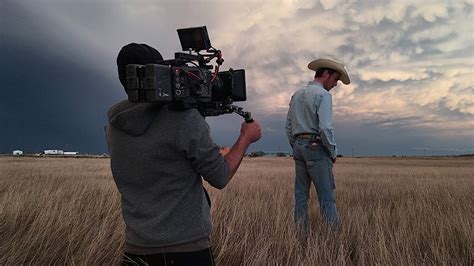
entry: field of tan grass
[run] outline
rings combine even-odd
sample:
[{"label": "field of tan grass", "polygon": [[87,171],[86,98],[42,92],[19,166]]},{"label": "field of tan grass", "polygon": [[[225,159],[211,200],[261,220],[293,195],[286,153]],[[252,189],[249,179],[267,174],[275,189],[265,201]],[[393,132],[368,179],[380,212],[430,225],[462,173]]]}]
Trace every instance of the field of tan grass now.
[{"label": "field of tan grass", "polygon": [[[456,265],[474,265],[474,157],[456,158],[341,158],[335,166],[337,204],[343,228],[342,232],[336,234],[329,231],[321,222],[313,187],[310,206],[311,234],[306,245],[301,245],[295,238],[293,224],[293,160],[289,158],[246,158],[231,183],[224,190],[208,189],[211,197],[214,228],[211,239],[218,265],[274,265],[381,264],[414,265],[427,264]],[[0,156],[0,265],[36,264],[79,264],[83,265],[116,264],[120,261],[123,240],[123,224],[120,212],[120,199],[111,175],[108,158],[37,158]]]}]

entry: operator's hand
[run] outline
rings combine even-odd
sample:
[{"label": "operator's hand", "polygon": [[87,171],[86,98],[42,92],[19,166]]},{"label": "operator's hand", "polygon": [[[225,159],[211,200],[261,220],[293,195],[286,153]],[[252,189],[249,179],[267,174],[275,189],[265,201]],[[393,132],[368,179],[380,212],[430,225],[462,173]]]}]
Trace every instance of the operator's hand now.
[{"label": "operator's hand", "polygon": [[337,159],[338,158],[331,158],[331,159],[334,165],[336,163]]},{"label": "operator's hand", "polygon": [[252,123],[243,122],[241,126],[240,136],[246,141],[250,144],[255,142],[259,140],[262,136],[261,129],[259,122],[255,119]]}]

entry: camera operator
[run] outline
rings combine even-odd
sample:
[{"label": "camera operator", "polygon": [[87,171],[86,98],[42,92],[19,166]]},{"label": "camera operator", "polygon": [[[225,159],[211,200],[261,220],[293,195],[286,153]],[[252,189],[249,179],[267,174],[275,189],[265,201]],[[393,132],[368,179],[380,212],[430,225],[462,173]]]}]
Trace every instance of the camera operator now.
[{"label": "camera operator", "polygon": [[[236,172],[249,145],[261,138],[261,129],[258,122],[248,123],[244,122],[241,127],[240,135],[228,154],[223,157],[219,152],[219,148],[210,137],[210,129],[203,116],[194,108],[183,110],[172,109],[172,104],[142,103],[132,103],[126,100],[111,107],[108,112],[109,123],[106,130],[106,135],[111,161],[112,174],[121,196],[122,215],[126,226],[126,237],[122,264],[179,265],[213,265],[214,261],[209,239],[211,230],[210,199],[202,184],[202,178],[212,186],[221,189],[225,187]],[[127,64],[155,64],[163,59],[159,52],[148,45],[132,43],[123,47],[117,56],[117,62],[120,81],[125,88]]]}]

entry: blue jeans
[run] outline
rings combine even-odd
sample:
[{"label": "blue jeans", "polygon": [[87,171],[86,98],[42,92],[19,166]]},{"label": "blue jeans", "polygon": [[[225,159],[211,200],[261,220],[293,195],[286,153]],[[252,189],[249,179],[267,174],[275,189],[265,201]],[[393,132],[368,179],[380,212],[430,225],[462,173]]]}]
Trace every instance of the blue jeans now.
[{"label": "blue jeans", "polygon": [[335,185],[333,173],[333,163],[327,149],[320,143],[305,139],[296,139],[293,148],[293,152],[295,163],[296,176],[295,181],[295,211],[294,215],[298,230],[303,237],[307,236],[309,228],[308,213],[308,203],[310,192],[310,186],[312,181],[315,186],[320,206],[320,211],[324,221],[334,229],[339,228],[340,224],[337,209],[335,203],[335,197],[334,193]]}]

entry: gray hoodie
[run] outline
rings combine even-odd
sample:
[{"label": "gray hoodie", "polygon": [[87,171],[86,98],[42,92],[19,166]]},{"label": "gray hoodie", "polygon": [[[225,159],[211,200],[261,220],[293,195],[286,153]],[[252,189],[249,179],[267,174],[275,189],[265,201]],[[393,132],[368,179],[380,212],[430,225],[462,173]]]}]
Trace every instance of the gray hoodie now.
[{"label": "gray hoodie", "polygon": [[210,205],[202,185],[202,177],[211,185],[220,189],[227,185],[229,169],[217,146],[210,137],[209,126],[197,110],[174,111],[165,106],[148,103],[133,103],[122,101],[110,108],[108,112],[109,124],[106,131],[106,135],[111,161],[111,170],[121,196],[123,218],[126,225],[126,241],[136,246],[149,247],[160,247],[185,243],[207,238],[211,230]]}]

